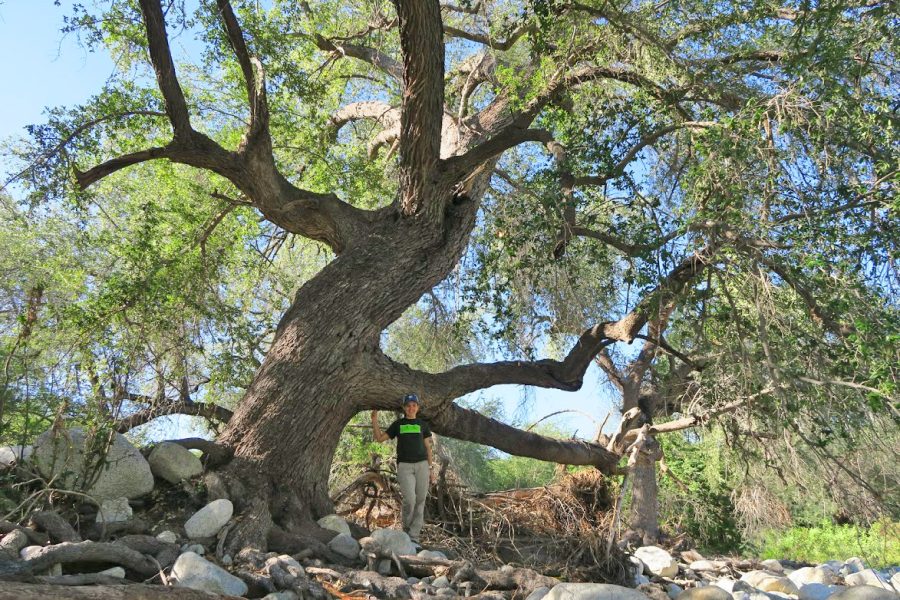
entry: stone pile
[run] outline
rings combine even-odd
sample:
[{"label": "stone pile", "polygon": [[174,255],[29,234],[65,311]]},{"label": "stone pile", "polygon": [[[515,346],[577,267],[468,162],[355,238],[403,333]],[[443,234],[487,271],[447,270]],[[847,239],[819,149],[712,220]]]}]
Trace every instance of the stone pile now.
[{"label": "stone pile", "polygon": [[287,600],[324,600],[330,597],[397,598],[408,600],[447,599],[476,596],[480,600],[709,600],[900,600],[900,568],[872,570],[860,558],[801,567],[786,561],[710,560],[692,551],[677,557],[654,545],[638,548],[630,558],[634,588],[604,583],[563,583],[529,569],[507,565],[494,569],[483,569],[448,552],[420,548],[402,531],[381,528],[369,533],[332,514],[319,520],[319,539],[329,541],[291,554],[243,549],[236,557],[224,553],[224,540],[234,523],[234,508],[228,499],[213,500],[181,522],[147,525],[134,515],[132,506],[161,482],[178,485],[199,475],[203,468],[197,456],[175,443],[157,444],[147,459],[120,434],[111,438],[107,464],[91,469],[83,430],[39,435],[34,448],[0,447],[0,469],[18,468],[24,461],[59,488],[79,489],[96,499],[96,515],[78,531],[56,512],[34,512],[27,527],[0,520],[0,591],[16,578],[59,585],[132,585],[136,591],[146,581],[222,596]]}]

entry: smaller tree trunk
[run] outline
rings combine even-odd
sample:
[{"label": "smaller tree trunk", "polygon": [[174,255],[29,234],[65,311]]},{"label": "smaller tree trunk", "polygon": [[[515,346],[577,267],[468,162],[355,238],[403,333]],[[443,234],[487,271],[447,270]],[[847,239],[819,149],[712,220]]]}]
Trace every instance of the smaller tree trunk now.
[{"label": "smaller tree trunk", "polygon": [[[656,543],[659,535],[658,508],[658,491],[656,475],[656,452],[641,452],[632,470],[632,507],[630,521],[630,528],[640,535],[644,545],[651,545]],[[655,440],[648,440],[648,445],[659,445]]]}]

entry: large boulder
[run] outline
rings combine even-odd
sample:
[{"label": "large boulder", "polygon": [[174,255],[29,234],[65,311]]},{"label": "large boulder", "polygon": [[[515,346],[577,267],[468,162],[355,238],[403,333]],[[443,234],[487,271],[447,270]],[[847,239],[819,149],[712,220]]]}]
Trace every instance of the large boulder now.
[{"label": "large boulder", "polygon": [[202,473],[203,468],[200,459],[189,450],[178,444],[170,442],[162,442],[155,447],[148,457],[148,461],[153,474],[171,483],[177,483],[182,480],[191,478]]},{"label": "large boulder", "polygon": [[872,586],[863,585],[847,587],[830,596],[828,600],[900,600],[900,595],[891,591],[881,588]]},{"label": "large boulder", "polygon": [[353,535],[348,524],[343,518],[336,514],[332,514],[321,518],[316,523],[321,527],[333,531],[339,534],[344,534]]},{"label": "large boulder", "polygon": [[717,586],[705,586],[693,588],[686,590],[677,596],[677,600],[732,600],[732,594]]},{"label": "large boulder", "polygon": [[409,536],[403,531],[391,529],[377,529],[369,536],[376,541],[383,552],[387,554],[394,552],[398,555],[415,555],[417,552],[417,548],[412,542]]},{"label": "large boulder", "polygon": [[217,594],[240,596],[247,594],[249,588],[242,580],[193,552],[186,552],[179,556],[172,568],[172,572],[177,580],[177,586],[201,590]]},{"label": "large boulder", "polygon": [[100,501],[124,497],[131,499],[144,495],[152,491],[154,483],[149,464],[137,449],[121,434],[116,433],[103,461],[94,463],[94,456],[85,453],[89,441],[82,428],[58,431],[50,430],[38,436],[34,443],[32,462],[40,473],[56,487],[83,492]]},{"label": "large boulder", "polygon": [[834,573],[830,568],[823,566],[818,567],[803,567],[792,572],[786,576],[799,587],[805,584],[814,583],[826,584],[826,585],[834,583]]},{"label": "large boulder", "polygon": [[634,555],[642,561],[647,569],[653,574],[658,576],[671,578],[678,574],[678,562],[666,551],[661,548],[654,546],[645,546],[635,550]]},{"label": "large boulder", "polygon": [[0,470],[10,469],[18,464],[27,460],[32,455],[32,446],[25,446],[15,445],[13,446],[0,446]]},{"label": "large boulder", "polygon": [[800,587],[798,596],[799,600],[825,600],[844,588],[843,586],[829,585],[816,582],[804,584]]},{"label": "large boulder", "polygon": [[636,590],[612,584],[590,583],[561,583],[553,587],[543,600],[647,600],[647,596]]},{"label": "large boulder", "polygon": [[340,533],[329,541],[328,546],[332,551],[346,558],[351,559],[357,558],[360,552],[360,544],[348,533]]},{"label": "large boulder", "polygon": [[231,519],[233,512],[233,506],[232,502],[226,499],[219,499],[211,502],[197,512],[186,522],[184,527],[187,535],[190,539],[198,539],[212,537],[216,535],[227,523]]},{"label": "large boulder", "polygon": [[786,577],[768,577],[759,582],[757,586],[760,590],[767,592],[775,592],[783,594],[796,596],[799,595],[799,589],[791,580]]},{"label": "large boulder", "polygon": [[858,572],[849,574],[845,578],[845,583],[849,586],[855,586],[866,585],[886,589],[892,591],[894,590],[886,578],[876,571],[872,569],[865,569]]}]

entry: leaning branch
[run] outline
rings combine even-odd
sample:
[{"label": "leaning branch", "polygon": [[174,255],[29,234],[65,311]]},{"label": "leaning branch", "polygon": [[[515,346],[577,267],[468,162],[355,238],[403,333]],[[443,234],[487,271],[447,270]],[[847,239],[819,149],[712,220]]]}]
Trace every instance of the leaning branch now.
[{"label": "leaning branch", "polygon": [[[443,373],[429,374],[405,368],[404,384],[411,389],[422,389],[426,398],[440,406],[450,404],[456,398],[475,391],[502,384],[518,384],[574,391],[580,389],[587,368],[603,349],[615,342],[632,342],[645,325],[658,313],[657,306],[665,306],[705,269],[717,246],[710,246],[688,257],[677,266],[626,315],[616,321],[600,323],[584,331],[564,360],[508,361],[489,363],[475,363],[459,366]],[[392,361],[391,366],[394,372],[404,369]]]},{"label": "leaning branch", "polygon": [[463,440],[487,445],[502,451],[519,456],[525,456],[559,464],[580,465],[593,465],[606,474],[615,472],[620,456],[607,450],[598,444],[579,440],[560,440],[521,430],[485,416],[473,410],[451,404],[446,407],[428,415],[433,429],[436,433]]}]

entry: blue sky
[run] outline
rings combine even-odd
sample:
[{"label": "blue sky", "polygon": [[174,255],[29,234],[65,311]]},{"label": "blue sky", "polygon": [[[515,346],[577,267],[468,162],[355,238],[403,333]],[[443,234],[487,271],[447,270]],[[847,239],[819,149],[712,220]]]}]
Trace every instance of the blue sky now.
[{"label": "blue sky", "polygon": [[[8,83],[0,91],[0,141],[24,135],[26,125],[42,122],[45,107],[69,106],[83,102],[99,90],[115,71],[115,66],[109,55],[102,52],[90,52],[80,46],[73,35],[62,35],[63,19],[70,11],[68,2],[57,8],[51,0],[0,0],[0,56],[11,57],[0,62],[0,80]],[[517,386],[498,386],[481,393],[485,396],[502,399],[508,417],[523,423],[530,423],[550,413],[565,409],[574,409],[590,415],[599,423],[612,410],[606,429],[610,430],[619,420],[599,368],[592,365],[585,377],[585,384],[579,392],[571,393],[554,390],[532,389],[523,402],[523,389]],[[594,436],[596,424],[582,414],[568,414],[553,418],[551,422],[587,437]],[[175,420],[172,425],[165,427],[166,433],[185,433],[183,421]]]}]

